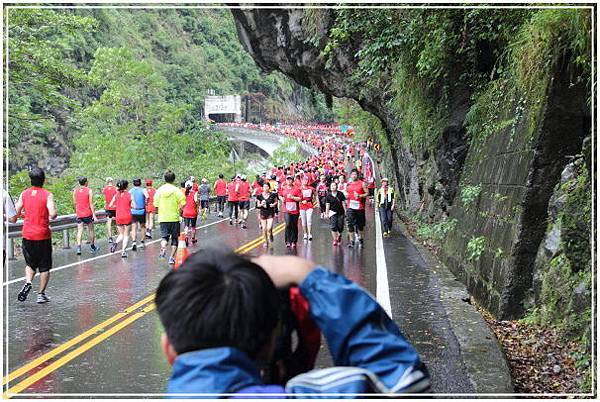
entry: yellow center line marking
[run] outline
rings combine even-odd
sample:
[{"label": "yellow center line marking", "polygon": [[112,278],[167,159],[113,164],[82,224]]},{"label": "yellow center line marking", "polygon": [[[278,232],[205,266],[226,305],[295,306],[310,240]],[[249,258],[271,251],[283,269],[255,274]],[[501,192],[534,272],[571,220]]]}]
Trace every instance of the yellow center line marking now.
[{"label": "yellow center line marking", "polygon": [[[57,355],[117,321],[122,318],[127,317],[116,325],[86,342],[47,366],[33,374],[9,389],[2,395],[6,398],[9,398],[20,392],[98,344],[156,308],[156,306],[153,301],[156,293],[153,293],[124,310],[124,312],[119,313],[45,354],[39,357],[22,367],[12,372],[7,376],[3,378],[3,385],[12,380],[28,372]],[[234,251],[237,253],[247,252],[256,247],[265,240],[262,236],[241,246]],[[274,235],[281,232],[284,228],[283,222],[272,231]],[[152,303],[133,315],[130,314],[150,302]]]},{"label": "yellow center line marking", "polygon": [[66,350],[102,330],[114,322],[128,315],[143,305],[153,300],[155,294],[152,294],[129,307],[122,312],[117,314],[88,330],[46,353],[40,356],[27,364],[12,372],[8,376],[4,376],[2,385],[17,378],[43,363]]}]

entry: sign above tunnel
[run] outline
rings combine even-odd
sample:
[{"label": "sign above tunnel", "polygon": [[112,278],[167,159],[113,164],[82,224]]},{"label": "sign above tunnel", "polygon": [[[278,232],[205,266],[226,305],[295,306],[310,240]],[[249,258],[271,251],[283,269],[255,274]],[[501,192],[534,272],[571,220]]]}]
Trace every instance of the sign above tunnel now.
[{"label": "sign above tunnel", "polygon": [[204,103],[204,114],[205,118],[217,121],[233,121],[237,122],[241,121],[241,95],[227,95],[225,96],[206,96]]}]

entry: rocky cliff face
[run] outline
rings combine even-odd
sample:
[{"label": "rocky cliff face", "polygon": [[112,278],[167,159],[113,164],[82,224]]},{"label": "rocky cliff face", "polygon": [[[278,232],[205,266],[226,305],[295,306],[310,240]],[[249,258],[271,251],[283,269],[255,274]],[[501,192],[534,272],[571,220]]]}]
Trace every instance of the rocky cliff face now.
[{"label": "rocky cliff face", "polygon": [[[395,178],[405,209],[425,211],[432,216],[445,216],[459,223],[447,236],[441,256],[457,276],[466,283],[474,296],[500,318],[522,316],[528,290],[532,287],[534,265],[538,247],[546,231],[548,202],[562,170],[568,161],[566,156],[579,152],[583,138],[589,131],[590,116],[585,104],[586,87],[571,82],[572,72],[558,59],[542,105],[532,105],[519,116],[507,116],[516,122],[511,127],[499,129],[473,150],[466,132],[465,117],[471,105],[472,88],[458,85],[449,89],[450,116],[431,154],[415,155],[403,144],[399,118],[388,106],[393,95],[389,90],[390,79],[382,75],[379,86],[361,87],[349,79],[358,69],[357,53],[361,46],[361,37],[334,48],[329,63],[321,56],[333,21],[331,10],[319,10],[318,19],[313,15],[309,20],[303,9],[234,9],[233,13],[240,40],[257,63],[266,71],[279,70],[303,85],[317,88],[328,95],[352,98],[382,121],[391,150],[386,167]],[[474,204],[467,205],[459,198],[461,186],[474,186],[482,189]],[[448,74],[457,76],[461,74],[461,66],[456,64]],[[481,251],[473,250],[480,243]]]}]

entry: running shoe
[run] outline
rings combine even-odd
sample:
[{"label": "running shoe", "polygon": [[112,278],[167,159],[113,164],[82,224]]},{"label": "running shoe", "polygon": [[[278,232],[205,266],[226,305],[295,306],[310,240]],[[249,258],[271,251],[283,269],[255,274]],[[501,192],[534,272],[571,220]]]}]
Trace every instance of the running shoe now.
[{"label": "running shoe", "polygon": [[150,231],[148,230],[147,229],[145,236],[148,239],[152,239],[152,236]]},{"label": "running shoe", "polygon": [[39,304],[43,304],[48,302],[51,300],[44,294],[46,293],[38,293],[37,298],[37,303]]},{"label": "running shoe", "polygon": [[114,253],[115,252],[117,247],[117,243],[114,243],[114,241],[111,245],[110,249],[110,253]]},{"label": "running shoe", "polygon": [[141,247],[145,249],[145,243],[142,239],[140,246]]},{"label": "running shoe", "polygon": [[76,253],[77,255],[81,255],[82,254],[81,250],[81,246],[77,246]]},{"label": "running shoe", "polygon": [[233,225],[233,221],[231,218],[229,221],[230,226],[231,225]]},{"label": "running shoe", "polygon": [[192,243],[195,244],[196,244],[198,240],[196,238],[192,238]]},{"label": "running shoe", "polygon": [[304,240],[308,240],[308,235],[305,233],[304,232],[303,239]]},{"label": "running shoe", "polygon": [[137,244],[135,243],[133,243],[131,250],[133,251],[137,251]]},{"label": "running shoe", "polygon": [[95,254],[100,250],[100,248],[94,244],[92,244],[90,245],[91,251],[94,255]]},{"label": "running shoe", "polygon": [[291,243],[286,243],[286,247],[289,248],[291,247]]},{"label": "running shoe", "polygon": [[309,241],[312,241],[313,238],[312,235],[309,235],[308,238]]},{"label": "running shoe", "polygon": [[124,250],[121,254],[121,258],[127,258],[127,252],[125,251]]},{"label": "running shoe", "polygon": [[166,250],[167,249],[161,248],[159,255],[159,259],[163,259],[165,258]]},{"label": "running shoe", "polygon": [[365,239],[361,238],[359,240],[359,245],[362,246],[364,245],[364,240]]},{"label": "running shoe", "polygon": [[295,243],[291,243],[291,248],[294,248],[294,250],[297,246],[297,244]]},{"label": "running shoe", "polygon": [[108,241],[110,244],[114,243],[114,241],[113,237],[109,237]]},{"label": "running shoe", "polygon": [[19,292],[17,297],[20,302],[21,302],[25,301],[27,297],[29,292],[31,291],[32,287],[31,283],[25,283],[23,287],[20,292]]},{"label": "running shoe", "polygon": [[176,261],[175,260],[173,257],[171,257],[168,262],[170,265],[174,265]]},{"label": "running shoe", "polygon": [[349,241],[348,246],[348,248],[353,248],[354,246],[354,241]]},{"label": "running shoe", "polygon": [[332,241],[332,246],[337,246],[337,241],[335,240]]},{"label": "running shoe", "polygon": [[247,229],[247,227],[245,223],[242,224],[242,229]]}]

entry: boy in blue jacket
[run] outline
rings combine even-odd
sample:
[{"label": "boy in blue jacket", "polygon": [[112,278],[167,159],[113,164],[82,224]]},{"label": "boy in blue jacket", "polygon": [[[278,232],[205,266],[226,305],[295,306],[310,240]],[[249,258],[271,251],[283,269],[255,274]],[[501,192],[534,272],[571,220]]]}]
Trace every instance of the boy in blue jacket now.
[{"label": "boy in blue jacket", "polygon": [[[216,394],[242,397],[249,394],[271,394],[276,397],[315,397],[319,394],[342,394],[347,398],[371,393],[387,394],[424,392],[429,390],[430,383],[427,370],[415,350],[402,335],[398,327],[368,293],[344,277],[299,257],[265,255],[251,259],[229,251],[211,249],[201,251],[188,258],[179,270],[170,272],[160,283],[156,297],[157,310],[166,332],[161,339],[162,350],[173,369],[167,392],[174,396],[207,396]],[[309,304],[310,316],[322,332],[328,344],[335,367],[313,370],[293,377],[284,386],[264,383],[259,370],[273,358],[280,320],[281,302],[279,290],[296,285]]]}]

